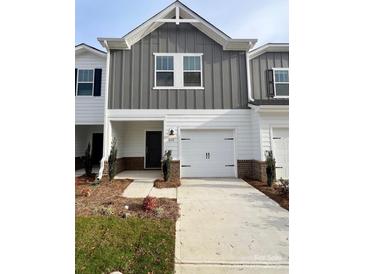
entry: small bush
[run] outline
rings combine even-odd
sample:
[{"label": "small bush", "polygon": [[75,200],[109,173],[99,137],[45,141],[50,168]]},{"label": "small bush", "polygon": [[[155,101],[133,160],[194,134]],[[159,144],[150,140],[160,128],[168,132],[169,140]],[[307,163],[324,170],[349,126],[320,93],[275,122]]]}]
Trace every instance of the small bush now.
[{"label": "small bush", "polygon": [[162,169],[163,169],[164,181],[168,181],[170,177],[171,169],[171,162],[172,158],[171,156],[172,152],[173,151],[169,150],[165,152],[163,160]]},{"label": "small bush", "polygon": [[268,187],[269,186],[271,187],[273,182],[276,180],[276,166],[275,168],[276,162],[273,156],[273,152],[270,150],[271,151],[266,151],[265,155],[266,157],[266,171]]},{"label": "small bush", "polygon": [[109,177],[111,181],[112,180],[116,174],[116,167],[117,153],[116,142],[116,138],[114,137],[111,144],[111,149],[110,154],[108,158],[109,173]]},{"label": "small bush", "polygon": [[113,208],[109,207],[101,206],[99,207],[94,209],[94,212],[95,214],[99,214],[105,216],[110,216],[114,215],[114,211]]},{"label": "small bush", "polygon": [[144,198],[143,203],[143,210],[146,211],[154,210],[158,205],[158,201],[155,197],[147,196],[148,197]]},{"label": "small bush", "polygon": [[85,151],[84,158],[83,156],[83,161],[85,173],[87,177],[91,177],[92,173],[92,163],[91,154],[90,152],[91,148],[90,143],[89,143],[86,150]]}]

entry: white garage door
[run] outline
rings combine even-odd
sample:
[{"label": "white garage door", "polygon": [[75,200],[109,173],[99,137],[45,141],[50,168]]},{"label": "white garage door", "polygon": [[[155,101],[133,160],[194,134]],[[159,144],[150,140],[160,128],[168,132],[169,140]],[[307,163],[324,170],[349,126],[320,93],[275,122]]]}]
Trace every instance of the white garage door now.
[{"label": "white garage door", "polygon": [[276,175],[277,179],[283,178],[284,179],[288,179],[289,177],[289,129],[287,128],[273,128],[273,143],[273,151],[274,157],[276,161]]},{"label": "white garage door", "polygon": [[235,177],[234,149],[234,139],[233,130],[181,130],[181,177]]}]

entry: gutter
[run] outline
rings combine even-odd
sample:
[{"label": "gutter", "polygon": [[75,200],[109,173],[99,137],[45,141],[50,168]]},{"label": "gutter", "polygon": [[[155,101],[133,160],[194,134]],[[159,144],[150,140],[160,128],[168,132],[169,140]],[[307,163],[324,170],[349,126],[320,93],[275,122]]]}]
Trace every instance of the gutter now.
[{"label": "gutter", "polygon": [[[97,178],[99,181],[102,177],[104,168],[104,163],[107,158],[107,142],[109,142],[108,138],[106,138],[107,133],[108,135],[107,118],[108,101],[109,85],[109,79],[110,59],[110,51],[107,47],[107,52],[106,73],[105,89],[104,100],[105,98],[104,105],[104,119],[103,140],[103,156],[100,162],[100,166],[99,173]],[[106,41],[104,41],[104,45],[108,46]]]},{"label": "gutter", "polygon": [[248,95],[248,99],[249,103],[254,101],[253,97],[252,96],[251,81],[250,64],[249,56],[249,52],[246,52],[246,63],[247,79],[247,83]]}]

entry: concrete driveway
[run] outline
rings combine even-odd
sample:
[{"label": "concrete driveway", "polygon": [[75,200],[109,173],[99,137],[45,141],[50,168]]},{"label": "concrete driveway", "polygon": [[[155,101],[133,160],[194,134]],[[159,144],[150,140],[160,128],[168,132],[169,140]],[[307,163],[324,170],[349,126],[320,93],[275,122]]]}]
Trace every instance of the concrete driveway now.
[{"label": "concrete driveway", "polygon": [[266,196],[242,180],[238,179],[182,179],[182,185],[177,192],[177,197],[181,210],[181,216],[177,222],[176,232],[175,263],[175,272],[180,274],[185,273],[268,273],[288,273],[288,212]]}]

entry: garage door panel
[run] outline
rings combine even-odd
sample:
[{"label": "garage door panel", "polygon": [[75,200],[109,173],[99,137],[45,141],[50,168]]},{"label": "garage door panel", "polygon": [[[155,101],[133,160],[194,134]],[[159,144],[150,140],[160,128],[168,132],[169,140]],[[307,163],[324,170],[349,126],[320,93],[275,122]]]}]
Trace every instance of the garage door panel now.
[{"label": "garage door panel", "polygon": [[273,128],[273,135],[272,139],[273,147],[273,151],[274,157],[276,161],[276,176],[279,180],[281,178],[286,179],[290,178],[289,177],[289,129],[287,128]]},{"label": "garage door panel", "polygon": [[235,173],[234,160],[234,147],[233,130],[181,130],[181,159],[182,169],[181,171],[182,177],[233,177]]}]

